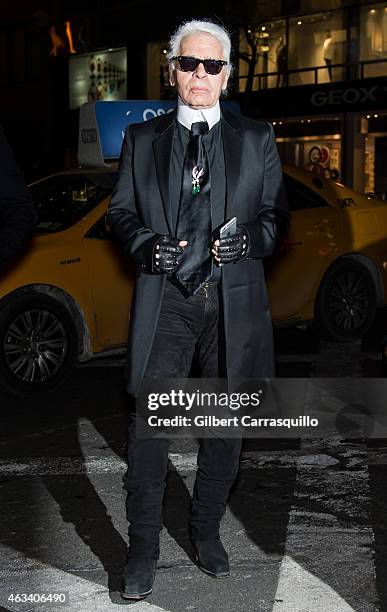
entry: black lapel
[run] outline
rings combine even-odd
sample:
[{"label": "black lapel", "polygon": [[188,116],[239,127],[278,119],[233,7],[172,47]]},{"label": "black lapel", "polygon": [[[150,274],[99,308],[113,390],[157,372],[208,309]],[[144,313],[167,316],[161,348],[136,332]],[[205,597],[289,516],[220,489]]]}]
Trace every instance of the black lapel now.
[{"label": "black lapel", "polygon": [[234,199],[234,195],[239,182],[241,156],[242,142],[242,135],[237,115],[226,110],[222,110],[222,133],[225,162],[226,180],[226,219],[236,216],[237,210],[233,203]]},{"label": "black lapel", "polygon": [[176,110],[164,116],[157,126],[156,131],[156,138],[153,143],[153,147],[158,183],[161,195],[164,211],[170,234],[174,236],[172,213],[170,205],[169,190],[169,184],[170,164],[172,149],[174,130],[174,123],[176,116]]}]

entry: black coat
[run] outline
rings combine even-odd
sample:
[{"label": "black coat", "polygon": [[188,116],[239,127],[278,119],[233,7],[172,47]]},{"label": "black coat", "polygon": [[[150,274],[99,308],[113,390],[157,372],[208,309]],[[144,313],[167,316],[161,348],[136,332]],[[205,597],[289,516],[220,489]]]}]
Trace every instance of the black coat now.
[{"label": "black coat", "polygon": [[[274,375],[274,362],[271,318],[266,288],[262,259],[272,253],[279,235],[287,229],[289,217],[280,161],[271,124],[252,120],[228,111],[223,111],[221,120],[226,172],[226,219],[234,217],[248,229],[251,241],[251,249],[248,258],[235,264],[225,265],[222,269],[222,284],[227,374],[231,378],[270,377]],[[121,154],[119,176],[107,216],[107,223],[125,251],[139,266],[131,313],[127,369],[129,393],[134,395],[138,393],[149,357],[162,301],[166,275],[150,274],[147,242],[152,244],[155,234],[172,234],[172,213],[169,202],[169,169],[176,112],[146,122],[129,126],[126,131]]]},{"label": "black coat", "polygon": [[38,221],[38,214],[33,204],[31,196],[25,184],[24,178],[17,165],[10,147],[7,142],[0,125],[0,266],[18,255],[27,241],[34,232]]}]

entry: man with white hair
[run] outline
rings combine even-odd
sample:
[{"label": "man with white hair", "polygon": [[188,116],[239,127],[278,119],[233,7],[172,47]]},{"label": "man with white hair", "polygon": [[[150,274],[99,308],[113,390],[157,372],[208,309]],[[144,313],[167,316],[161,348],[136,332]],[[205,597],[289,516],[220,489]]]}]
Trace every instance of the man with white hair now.
[{"label": "man with white hair", "polygon": [[[231,70],[229,36],[223,27],[207,21],[191,21],[180,26],[172,37],[168,55],[170,82],[176,88],[178,96],[177,111],[127,128],[121,155],[119,177],[107,216],[107,223],[125,251],[137,265],[138,272],[131,314],[127,369],[128,393],[136,398],[145,379],[187,378],[194,358],[203,378],[269,377],[274,375],[271,319],[261,259],[272,253],[278,236],[287,229],[288,215],[280,162],[271,124],[251,120],[220,108],[219,98],[226,89]],[[132,410],[128,438],[127,515],[130,522],[128,559],[123,576],[123,597],[140,600],[152,592],[159,549],[159,535],[163,525],[162,506],[168,462],[168,440],[164,438],[142,439],[136,435],[136,414]],[[189,516],[190,534],[199,568],[217,578],[229,575],[228,557],[219,536],[220,522],[225,512],[227,499],[238,472],[241,438],[201,438],[197,459],[198,467]],[[237,218],[235,234],[221,238],[218,229],[233,217]]]}]

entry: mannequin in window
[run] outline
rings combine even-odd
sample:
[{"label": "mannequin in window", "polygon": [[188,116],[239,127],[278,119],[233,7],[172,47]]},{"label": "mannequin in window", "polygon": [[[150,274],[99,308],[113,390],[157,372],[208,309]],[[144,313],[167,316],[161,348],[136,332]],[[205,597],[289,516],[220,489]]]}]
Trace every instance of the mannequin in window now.
[{"label": "mannequin in window", "polygon": [[332,71],[333,51],[334,53],[332,35],[329,29],[328,31],[327,29],[325,39],[323,45],[323,50],[324,60],[326,64],[328,69],[329,79],[332,83]]},{"label": "mannequin in window", "polygon": [[277,82],[276,87],[280,87],[281,75],[282,77],[282,86],[286,86],[286,79],[285,77],[287,69],[287,46],[284,42],[283,38],[281,35],[278,45],[276,49],[277,74]]}]

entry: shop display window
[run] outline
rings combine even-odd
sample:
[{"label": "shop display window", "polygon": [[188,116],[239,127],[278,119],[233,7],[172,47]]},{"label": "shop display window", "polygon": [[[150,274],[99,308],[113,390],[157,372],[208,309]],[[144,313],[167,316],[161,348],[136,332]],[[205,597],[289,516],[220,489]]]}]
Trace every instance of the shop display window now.
[{"label": "shop display window", "polygon": [[340,175],[340,142],[337,140],[327,140],[316,140],[308,141],[303,143],[303,162],[302,166],[308,171],[317,176],[338,180]]},{"label": "shop display window", "polygon": [[364,166],[365,182],[365,193],[375,193],[375,139],[373,135],[370,135],[365,138],[365,156],[364,160],[365,168]]},{"label": "shop display window", "polygon": [[[253,83],[252,90],[280,87],[285,85],[285,75],[287,67],[286,21],[281,19],[259,24],[254,30],[249,30],[246,34],[242,29],[240,32],[240,50],[241,54],[247,54],[250,58],[252,55],[252,44],[256,47],[257,60],[255,66],[255,76]],[[245,91],[247,81],[248,65],[244,59],[239,60],[240,92]]]},{"label": "shop display window", "polygon": [[365,78],[370,77],[387,76],[387,2],[361,7],[360,28],[360,61],[375,62],[364,65],[363,74]]},{"label": "shop display window", "polygon": [[244,92],[248,83],[248,63],[242,56],[252,57],[254,48],[256,54],[255,75],[252,84],[252,90],[282,87],[288,85],[317,84],[343,80],[345,76],[346,46],[346,30],[343,25],[343,11],[334,10],[302,16],[274,20],[259,24],[247,31],[241,30],[239,45],[240,54],[239,65],[239,91]]},{"label": "shop display window", "polygon": [[277,143],[281,158],[283,162],[295,165],[306,170],[316,176],[335,180],[340,180],[341,176],[341,139],[339,134],[334,134],[330,135],[321,135],[277,138]]},{"label": "shop display window", "polygon": [[345,67],[336,65],[345,63],[346,53],[346,31],[343,25],[343,11],[338,11],[327,12],[297,17],[289,19],[289,42],[288,65],[290,71],[295,70],[299,72],[289,72],[289,85],[300,85],[331,82],[344,79]]},{"label": "shop display window", "polygon": [[364,172],[365,178],[364,191],[368,194],[387,199],[387,176],[385,168],[387,167],[387,132],[368,132],[365,138],[364,161]]}]

